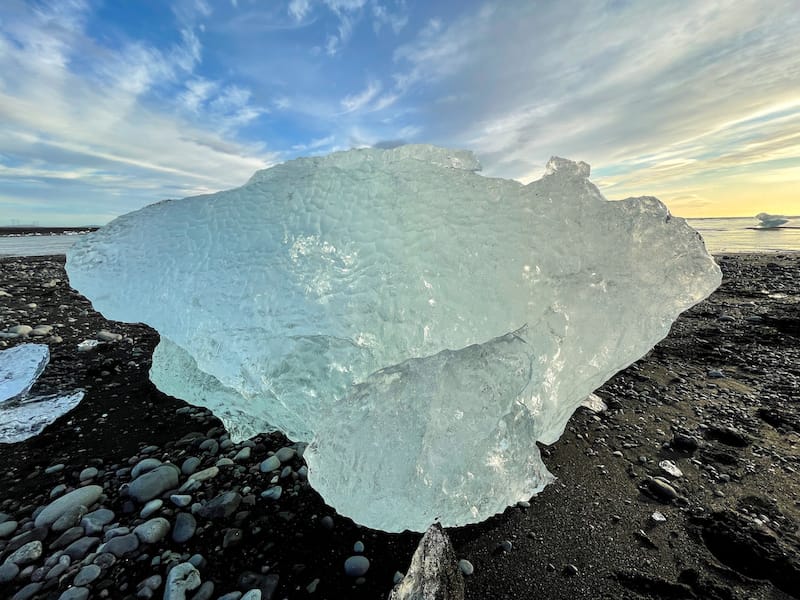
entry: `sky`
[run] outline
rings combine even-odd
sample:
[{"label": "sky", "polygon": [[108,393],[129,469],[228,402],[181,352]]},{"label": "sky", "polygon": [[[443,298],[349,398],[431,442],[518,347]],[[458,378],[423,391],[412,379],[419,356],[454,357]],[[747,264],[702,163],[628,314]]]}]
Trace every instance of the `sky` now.
[{"label": "sky", "polygon": [[525,183],[537,179],[551,155],[591,163],[592,179],[609,199],[654,194],[677,216],[744,216],[763,212],[800,215],[800,11],[796,0],[647,1],[641,0],[532,1],[409,0],[1,0],[0,5],[0,224],[98,225],[149,203],[240,186],[257,170],[297,157],[359,147],[427,143],[475,151],[487,176],[513,178]]}]

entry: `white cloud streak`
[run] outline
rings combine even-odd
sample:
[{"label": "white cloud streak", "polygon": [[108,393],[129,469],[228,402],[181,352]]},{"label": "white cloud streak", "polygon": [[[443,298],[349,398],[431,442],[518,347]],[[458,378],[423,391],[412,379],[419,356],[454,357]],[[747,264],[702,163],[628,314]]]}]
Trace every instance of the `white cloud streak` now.
[{"label": "white cloud streak", "polygon": [[[97,194],[109,204],[102,214],[118,214],[163,197],[205,192],[238,185],[276,158],[259,145],[235,142],[228,133],[258,117],[261,110],[251,104],[249,90],[235,86],[223,86],[191,75],[201,57],[201,44],[193,32],[184,28],[180,42],[164,51],[138,43],[128,44],[117,50],[97,46],[82,32],[82,15],[85,6],[73,2],[73,13],[65,14],[65,4],[58,3],[58,14],[42,11],[33,14],[20,7],[15,19],[0,29],[0,86],[0,176],[7,197],[22,184],[48,187],[50,180],[81,182],[83,196]],[[152,104],[147,93],[158,85],[179,83],[189,77],[184,94],[173,104]],[[74,71],[73,53],[85,52],[98,59],[88,71]],[[135,199],[115,202],[110,197],[130,193]],[[178,105],[187,113],[194,112],[203,118],[181,118]],[[50,201],[54,206],[71,200],[53,196]],[[25,77],[8,77],[9,73],[26,73]],[[217,124],[208,115],[219,117]],[[70,187],[60,192],[68,195]]]}]

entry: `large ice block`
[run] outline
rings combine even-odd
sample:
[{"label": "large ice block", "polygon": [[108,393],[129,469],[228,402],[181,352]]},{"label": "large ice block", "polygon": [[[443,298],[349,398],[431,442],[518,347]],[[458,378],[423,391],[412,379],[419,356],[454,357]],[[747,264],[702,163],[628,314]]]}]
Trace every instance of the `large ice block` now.
[{"label": "large ice block", "polygon": [[539,491],[551,478],[540,458],[536,442],[551,443],[560,436],[571,414],[603,381],[642,356],[666,335],[676,315],[709,295],[720,283],[720,272],[697,233],[652,196],[607,202],[589,179],[589,166],[554,157],[542,178],[528,185],[478,175],[479,164],[470,153],[427,146],[405,146],[389,150],[365,149],[291,161],[257,173],[243,187],[215,194],[158,203],[122,217],[77,242],[68,253],[67,268],[71,283],[110,319],[148,323],[161,337],[150,376],[161,390],[211,408],[238,439],[273,427],[310,444],[305,455],[311,483],[337,510],[368,526],[393,531],[424,530],[435,520],[449,526],[479,521]]}]

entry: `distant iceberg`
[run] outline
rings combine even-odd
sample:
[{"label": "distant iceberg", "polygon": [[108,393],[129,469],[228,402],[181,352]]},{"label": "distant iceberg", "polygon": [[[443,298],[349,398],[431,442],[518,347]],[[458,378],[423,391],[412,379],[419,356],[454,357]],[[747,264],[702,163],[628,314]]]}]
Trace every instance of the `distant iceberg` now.
[{"label": "distant iceberg", "polygon": [[471,153],[421,145],[357,150],[294,160],[257,173],[243,187],[214,194],[158,203],[121,217],[77,242],[67,254],[69,280],[109,319],[148,323],[161,334],[149,376],[162,391],[212,409],[237,440],[274,428],[308,444],[309,481],[331,506],[365,526],[391,531],[425,531],[435,520],[447,527],[478,522],[540,491],[552,478],[541,459],[536,442],[555,443],[578,406],[607,379],[647,353],[664,336],[679,313],[710,295],[722,277],[698,233],[651,196],[608,202],[589,180],[589,165],[553,157],[543,178],[528,185],[478,175],[479,164]]},{"label": "distant iceberg", "polygon": [[782,215],[773,215],[766,213],[758,213],[755,218],[759,221],[759,228],[767,229],[780,227],[790,221],[788,218]]}]

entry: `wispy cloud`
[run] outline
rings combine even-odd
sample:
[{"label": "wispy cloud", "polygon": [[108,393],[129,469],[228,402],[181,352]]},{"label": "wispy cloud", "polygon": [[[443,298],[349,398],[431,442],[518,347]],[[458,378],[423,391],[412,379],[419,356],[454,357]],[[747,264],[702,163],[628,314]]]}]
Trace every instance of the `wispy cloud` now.
[{"label": "wispy cloud", "polygon": [[365,107],[380,93],[382,86],[379,81],[370,81],[365,89],[357,94],[349,95],[342,99],[341,104],[346,112],[353,112],[361,110]]},{"label": "wispy cloud", "polygon": [[302,21],[309,12],[311,7],[309,0],[291,0],[289,3],[288,10],[289,14],[297,21]]},{"label": "wispy cloud", "polygon": [[93,200],[118,212],[161,198],[228,187],[243,182],[259,167],[298,155],[366,145],[393,145],[402,140],[469,148],[477,152],[486,174],[530,181],[552,154],[588,161],[609,197],[651,192],[678,206],[725,207],[724,198],[756,185],[789,188],[800,175],[800,66],[792,40],[800,33],[800,16],[795,0],[732,0],[690,3],[593,1],[578,3],[505,2],[409,3],[404,0],[282,0],[273,2],[184,0],[136,5],[69,0],[3,0],[0,13],[0,209],[25,198],[33,205],[67,203],[86,211]]},{"label": "wispy cloud", "polygon": [[[13,21],[5,22],[0,34],[0,73],[27,73],[27,78],[0,79],[0,180],[6,199],[11,194],[26,196],[34,189],[45,191],[59,182],[65,186],[60,192],[48,194],[52,206],[75,202],[69,195],[74,192],[109,207],[92,214],[119,214],[148,201],[224,188],[243,183],[257,169],[275,159],[261,144],[245,144],[226,137],[229,128],[180,117],[175,103],[155,102],[151,93],[165,85],[175,86],[188,77],[183,107],[218,115],[228,125],[248,123],[258,116],[258,109],[251,107],[248,91],[235,86],[222,87],[192,75],[201,58],[201,45],[196,35],[185,28],[178,43],[161,50],[138,41],[113,48],[99,46],[83,32],[83,5],[75,2],[69,14],[59,1],[56,12],[18,10]],[[81,51],[98,59],[86,68]],[[113,196],[124,193],[127,199],[113,203]]]}]

